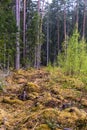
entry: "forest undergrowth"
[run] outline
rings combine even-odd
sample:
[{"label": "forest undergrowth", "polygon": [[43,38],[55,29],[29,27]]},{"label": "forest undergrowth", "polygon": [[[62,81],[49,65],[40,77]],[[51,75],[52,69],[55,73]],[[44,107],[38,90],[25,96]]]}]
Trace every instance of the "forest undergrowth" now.
[{"label": "forest undergrowth", "polygon": [[3,79],[1,79],[0,90],[0,128],[5,130],[87,130],[87,75],[81,75],[77,76],[75,75],[71,76],[67,75],[64,74],[61,69],[54,67],[55,68],[49,67],[45,68],[42,68],[38,70],[34,69],[30,69],[24,70],[21,69],[17,71],[13,71],[9,76],[7,76]]}]

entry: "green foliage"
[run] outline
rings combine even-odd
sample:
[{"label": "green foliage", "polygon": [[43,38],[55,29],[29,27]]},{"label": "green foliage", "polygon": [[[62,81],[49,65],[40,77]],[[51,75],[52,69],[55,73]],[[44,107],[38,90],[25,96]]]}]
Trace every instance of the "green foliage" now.
[{"label": "green foliage", "polygon": [[15,48],[16,32],[17,28],[16,27],[16,23],[14,15],[12,9],[12,2],[11,0],[7,0],[7,1],[4,0],[0,2],[0,63],[3,64],[3,67],[5,63],[6,64],[5,67],[9,61],[9,65],[11,66],[14,66],[14,58]]},{"label": "green foliage", "polygon": [[56,124],[58,123],[54,120],[52,119],[48,120],[46,120],[46,122],[50,129],[51,128],[53,130],[57,128],[57,126],[60,126]]},{"label": "green foliage", "polygon": [[74,75],[72,74],[87,73],[87,58],[86,45],[85,41],[81,40],[82,41],[77,40],[79,39],[79,35],[77,31],[78,30],[74,30],[73,34],[69,40],[68,39],[68,43],[66,51],[67,55],[64,55],[64,52],[60,53],[58,57],[59,66],[61,66],[67,74]]},{"label": "green foliage", "polygon": [[55,65],[55,68],[51,63],[50,61],[46,69],[48,72],[52,73],[56,72],[56,69],[58,69]]}]

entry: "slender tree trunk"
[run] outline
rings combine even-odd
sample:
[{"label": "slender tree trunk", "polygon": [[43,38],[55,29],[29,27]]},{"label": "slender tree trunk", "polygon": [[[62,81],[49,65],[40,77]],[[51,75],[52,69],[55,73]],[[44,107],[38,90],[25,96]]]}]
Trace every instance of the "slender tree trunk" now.
[{"label": "slender tree trunk", "polygon": [[25,62],[26,52],[26,0],[24,0],[23,7],[24,5],[23,10],[23,58]]},{"label": "slender tree trunk", "polygon": [[41,61],[41,48],[42,42],[41,44],[42,40],[42,16],[40,16],[39,21],[39,30],[38,37],[39,39],[38,40],[37,53],[37,69],[41,68],[40,67]]},{"label": "slender tree trunk", "polygon": [[10,63],[9,55],[8,53],[8,57],[7,66],[8,73],[9,71],[10,65],[9,61]]},{"label": "slender tree trunk", "polygon": [[16,35],[16,63],[15,68],[18,70],[20,67],[20,0],[16,0],[16,23],[18,30],[17,34]]},{"label": "slender tree trunk", "polygon": [[84,41],[85,37],[85,30],[86,18],[86,0],[84,0],[84,10],[83,23],[83,29],[82,38]]},{"label": "slender tree trunk", "polygon": [[66,40],[67,40],[66,29],[66,3],[64,3],[64,36],[65,48],[65,56],[67,52],[66,51],[67,47],[66,43],[67,45]]},{"label": "slender tree trunk", "polygon": [[[38,23],[37,27],[38,25],[37,39],[37,44],[35,50],[35,66],[38,70],[40,68],[41,60],[41,48],[42,42],[41,44],[42,40],[42,19],[43,15],[42,15],[44,3],[44,0],[43,1],[43,3],[40,2],[42,1],[38,0]],[[40,5],[42,4],[42,6]],[[40,7],[41,6],[41,9]]]},{"label": "slender tree trunk", "polygon": [[76,27],[78,31],[78,28],[79,16],[78,17],[79,13],[79,0],[77,0],[76,11]]},{"label": "slender tree trunk", "polygon": [[37,54],[37,69],[41,68],[40,67],[41,59],[41,45],[38,45]]},{"label": "slender tree trunk", "polygon": [[41,45],[40,40],[40,23],[41,25],[40,21],[41,17],[40,19],[40,0],[38,0],[38,26],[37,24],[38,28],[37,41],[37,47],[36,51],[37,49],[36,56],[36,68],[39,69],[40,65],[40,61],[41,63],[40,58],[40,52],[41,50],[40,51],[41,47],[40,43]]},{"label": "slender tree trunk", "polygon": [[[48,16],[47,16],[47,65],[49,64],[49,9],[48,9]],[[49,7],[48,7],[49,8]]]},{"label": "slender tree trunk", "polygon": [[6,68],[6,44],[5,33],[4,35],[4,72]]},{"label": "slender tree trunk", "polygon": [[66,43],[66,5],[64,8],[64,37]]},{"label": "slender tree trunk", "polygon": [[36,69],[37,65],[37,46],[35,46],[35,57],[34,66]]},{"label": "slender tree trunk", "polygon": [[60,42],[59,44],[60,37],[59,30],[59,19],[57,17],[57,30],[58,34],[57,37],[58,49],[58,55],[60,51],[60,44],[59,46]]}]

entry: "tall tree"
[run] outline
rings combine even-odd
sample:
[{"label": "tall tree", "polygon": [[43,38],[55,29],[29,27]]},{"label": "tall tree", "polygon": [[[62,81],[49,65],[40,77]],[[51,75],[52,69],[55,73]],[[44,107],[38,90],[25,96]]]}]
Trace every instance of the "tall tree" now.
[{"label": "tall tree", "polygon": [[85,35],[85,31],[86,19],[86,0],[84,0],[84,9],[83,22],[83,29],[82,38],[84,41]]},{"label": "tall tree", "polygon": [[18,29],[16,36],[16,61],[15,68],[18,70],[20,67],[20,0],[16,0],[16,25]]},{"label": "tall tree", "polygon": [[36,66],[35,66],[38,70],[40,68],[41,60],[41,53],[42,39],[42,24],[43,12],[44,0],[42,2],[42,4],[40,0],[38,0],[38,24],[37,22],[38,26],[37,24],[38,28],[37,39],[37,45],[35,49],[36,53],[34,54],[36,55],[35,58],[35,62]]},{"label": "tall tree", "polygon": [[76,27],[78,31],[78,27],[79,17],[79,0],[77,0],[76,5]]},{"label": "tall tree", "polygon": [[49,63],[49,6],[48,4],[48,8],[47,19],[47,66]]},{"label": "tall tree", "polygon": [[23,3],[23,58],[25,62],[26,54],[26,0],[24,0]]},{"label": "tall tree", "polygon": [[66,27],[66,1],[64,0],[64,40],[65,52],[65,56],[67,54],[66,49],[67,51],[66,47],[67,49],[67,40]]}]

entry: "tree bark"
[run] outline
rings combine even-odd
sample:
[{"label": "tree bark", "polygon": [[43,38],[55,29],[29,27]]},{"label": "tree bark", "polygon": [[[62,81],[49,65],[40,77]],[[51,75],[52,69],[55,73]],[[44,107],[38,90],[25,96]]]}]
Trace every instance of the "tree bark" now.
[{"label": "tree bark", "polygon": [[57,29],[58,35],[57,39],[58,47],[58,53],[59,55],[60,47],[59,42],[60,38],[59,29],[59,19],[57,19]]},{"label": "tree bark", "polygon": [[[48,16],[47,16],[47,65],[49,64],[49,7],[48,7]],[[49,6],[49,5],[48,5]]]},{"label": "tree bark", "polygon": [[64,36],[65,48],[65,56],[67,52],[66,51],[67,47],[66,43],[67,45],[66,40],[67,40],[66,29],[66,3],[64,1]]},{"label": "tree bark", "polygon": [[37,24],[38,28],[37,39],[37,44],[36,48],[37,52],[35,52],[36,54],[35,59],[36,57],[36,61],[34,62],[36,62],[36,66],[35,66],[38,70],[40,68],[41,58],[41,37],[40,36],[42,32],[42,18],[40,12],[41,14],[40,9],[40,0],[38,0],[38,26]]},{"label": "tree bark", "polygon": [[86,0],[84,0],[84,10],[83,23],[83,29],[82,38],[84,41],[85,37],[85,30],[86,18]]},{"label": "tree bark", "polygon": [[78,27],[79,17],[78,18],[79,11],[79,0],[77,0],[76,11],[76,27],[78,31]]},{"label": "tree bark", "polygon": [[24,5],[23,10],[23,58],[25,62],[26,52],[26,0],[24,0],[23,7]]},{"label": "tree bark", "polygon": [[4,36],[4,72],[6,69],[6,44],[5,33]]},{"label": "tree bark", "polygon": [[15,67],[17,70],[20,69],[20,0],[16,0],[16,25],[18,29],[16,36],[16,63]]}]

